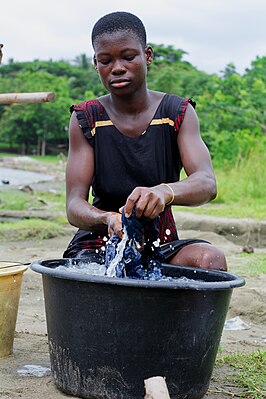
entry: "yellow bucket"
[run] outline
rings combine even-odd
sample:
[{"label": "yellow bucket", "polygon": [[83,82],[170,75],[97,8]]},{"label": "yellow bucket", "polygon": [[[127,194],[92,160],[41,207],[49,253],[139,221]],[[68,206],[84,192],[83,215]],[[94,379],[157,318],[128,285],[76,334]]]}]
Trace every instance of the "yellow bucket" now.
[{"label": "yellow bucket", "polygon": [[0,358],[10,355],[13,351],[13,347],[15,330],[20,296],[22,277],[28,266],[18,262],[0,261]]}]

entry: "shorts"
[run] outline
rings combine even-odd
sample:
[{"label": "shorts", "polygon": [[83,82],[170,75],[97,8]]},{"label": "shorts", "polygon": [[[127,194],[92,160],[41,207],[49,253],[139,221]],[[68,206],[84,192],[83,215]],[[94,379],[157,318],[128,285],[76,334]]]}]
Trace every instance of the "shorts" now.
[{"label": "shorts", "polygon": [[[90,232],[82,230],[79,230],[77,234],[72,239],[63,255],[64,258],[82,258],[89,257],[90,253],[97,251],[102,259],[104,253],[100,250],[105,247],[107,241],[107,237],[101,232]],[[210,244],[209,242],[204,240],[198,239],[184,239],[182,240],[178,239],[161,245],[161,251],[165,258],[164,263],[168,262],[184,247],[191,244],[198,243],[206,243]]]},{"label": "shorts", "polygon": [[165,258],[163,263],[168,263],[181,249],[188,245],[196,243],[205,243],[210,244],[209,242],[204,240],[198,239],[185,239],[181,240],[180,239],[161,245],[161,251]]}]

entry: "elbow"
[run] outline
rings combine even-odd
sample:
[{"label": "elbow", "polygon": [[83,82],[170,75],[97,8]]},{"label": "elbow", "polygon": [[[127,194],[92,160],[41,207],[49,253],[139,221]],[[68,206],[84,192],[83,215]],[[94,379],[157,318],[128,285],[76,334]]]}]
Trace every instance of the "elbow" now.
[{"label": "elbow", "polygon": [[201,176],[202,198],[202,204],[207,203],[215,199],[217,195],[217,188],[215,176],[213,174],[205,173]]},{"label": "elbow", "polygon": [[67,203],[66,210],[66,216],[69,224],[75,227],[77,227],[75,222],[75,218],[72,211],[71,212],[71,208]]},{"label": "elbow", "polygon": [[77,226],[73,219],[68,215],[67,214],[67,219],[69,224],[72,226],[77,227]]},{"label": "elbow", "polygon": [[217,195],[217,186],[216,182],[215,177],[211,177],[209,183],[209,200],[211,201],[215,199]]},{"label": "elbow", "polygon": [[74,226],[74,224],[71,217],[71,215],[67,210],[66,214],[68,222],[70,225]]}]

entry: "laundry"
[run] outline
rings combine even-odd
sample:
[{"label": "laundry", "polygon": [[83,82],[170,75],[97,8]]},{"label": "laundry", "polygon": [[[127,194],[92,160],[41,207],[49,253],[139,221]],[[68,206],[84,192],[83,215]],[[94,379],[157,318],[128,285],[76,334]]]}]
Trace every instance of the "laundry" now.
[{"label": "laundry", "polygon": [[[107,243],[106,248],[105,265],[107,270],[106,274],[114,277],[121,278],[126,277],[130,278],[158,280],[162,277],[161,268],[161,263],[164,259],[164,256],[161,251],[158,238],[159,236],[158,224],[159,220],[159,216],[152,220],[145,217],[137,218],[135,214],[135,206],[130,217],[126,218],[124,214],[124,209],[122,212],[122,223],[124,235],[122,241],[115,233]],[[145,240],[140,250],[139,249],[143,240]]]}]

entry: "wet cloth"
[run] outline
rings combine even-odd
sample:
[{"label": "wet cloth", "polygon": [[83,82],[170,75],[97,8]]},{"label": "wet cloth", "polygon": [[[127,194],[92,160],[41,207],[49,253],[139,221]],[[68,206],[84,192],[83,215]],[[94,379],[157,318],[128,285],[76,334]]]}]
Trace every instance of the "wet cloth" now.
[{"label": "wet cloth", "polygon": [[[161,262],[165,259],[160,249],[158,237],[159,235],[158,224],[159,220],[159,216],[152,220],[144,217],[137,218],[135,214],[135,206],[130,217],[126,218],[123,210],[122,215],[122,224],[124,232],[124,236],[122,240],[115,234],[114,234],[107,243],[106,248],[105,264],[108,276],[121,278],[125,277],[143,279],[159,279],[162,277],[161,268]],[[143,248],[139,253],[138,248],[144,238]]]},{"label": "wet cloth", "polygon": [[[77,258],[84,257],[88,256],[88,251],[93,250],[100,250],[105,246],[108,239],[108,231],[107,226],[101,226],[97,228],[95,226],[93,230],[85,230],[79,229],[72,239],[63,255],[64,258]],[[158,226],[160,243],[163,244],[168,242],[177,241],[178,238],[175,221],[170,206],[167,206],[163,212],[160,215]]]}]

